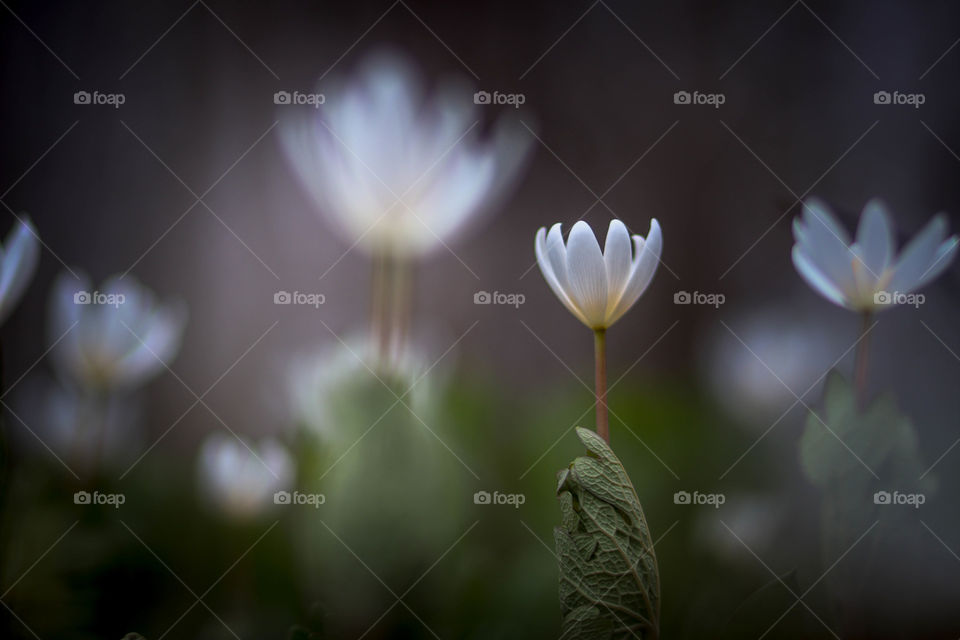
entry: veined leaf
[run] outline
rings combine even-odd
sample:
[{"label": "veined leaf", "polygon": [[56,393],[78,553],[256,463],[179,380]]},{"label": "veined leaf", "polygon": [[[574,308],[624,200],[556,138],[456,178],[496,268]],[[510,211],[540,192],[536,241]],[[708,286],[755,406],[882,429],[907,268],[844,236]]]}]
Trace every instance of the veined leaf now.
[{"label": "veined leaf", "polygon": [[558,491],[563,521],[554,531],[560,572],[559,592],[563,617],[561,637],[567,640],[621,639],[625,638],[654,639],[659,636],[660,583],[652,541],[637,494],[623,466],[606,443],[592,431],[577,427],[576,433],[589,452],[588,456],[578,457],[558,475]]}]

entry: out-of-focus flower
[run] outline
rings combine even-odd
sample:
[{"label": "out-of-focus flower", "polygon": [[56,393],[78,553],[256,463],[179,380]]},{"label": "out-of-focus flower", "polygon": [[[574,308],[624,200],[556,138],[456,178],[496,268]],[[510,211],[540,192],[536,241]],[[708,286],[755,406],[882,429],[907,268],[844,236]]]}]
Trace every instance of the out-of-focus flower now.
[{"label": "out-of-focus flower", "polygon": [[701,349],[704,380],[712,394],[722,407],[743,426],[763,431],[793,404],[799,405],[794,394],[803,395],[821,380],[853,342],[840,325],[830,320],[830,310],[822,305],[805,306],[802,300],[789,298],[770,305],[735,311],[727,321],[728,327],[718,326],[707,334]]},{"label": "out-of-focus flower", "polygon": [[793,261],[799,273],[813,289],[835,304],[857,311],[870,312],[898,304],[908,295],[939,275],[955,257],[958,241],[956,235],[946,240],[947,220],[943,214],[937,215],[912,239],[899,256],[895,256],[893,225],[889,212],[881,201],[874,199],[866,204],[860,219],[854,243],[822,201],[812,198],[805,201],[803,216],[794,220],[793,231],[796,242],[792,252]]},{"label": "out-of-focus flower", "polygon": [[660,227],[656,219],[652,219],[647,239],[635,234],[631,237],[625,225],[620,220],[612,220],[608,229],[604,251],[601,251],[594,233],[586,222],[580,220],[573,226],[565,246],[560,223],[554,224],[548,234],[544,227],[536,235],[535,250],[539,267],[552,290],[571,313],[586,325],[595,330],[608,328],[632,306],[647,288],[658,266],[662,247],[662,239]]},{"label": "out-of-focus flower", "polygon": [[218,432],[207,437],[202,446],[198,460],[198,471],[201,489],[211,502],[231,516],[244,518],[254,516],[274,504],[274,493],[289,489],[294,475],[294,463],[288,451],[276,440],[265,438],[255,447],[248,447],[237,438]]},{"label": "out-of-focus flower", "polygon": [[445,85],[427,97],[418,71],[400,55],[382,53],[370,58],[351,81],[325,93],[327,99],[315,116],[284,126],[282,138],[293,168],[324,214],[328,215],[347,241],[379,254],[420,255],[445,244],[479,211],[490,206],[517,174],[529,147],[529,139],[501,124],[488,140],[478,135],[478,112],[467,87]]},{"label": "out-of-focus flower", "polygon": [[6,319],[22,295],[36,268],[39,256],[39,241],[32,223],[25,217],[18,220],[0,250],[0,325]]},{"label": "out-of-focus flower", "polygon": [[132,463],[131,452],[142,452],[146,446],[143,429],[144,410],[137,398],[129,395],[111,395],[91,394],[73,385],[68,386],[48,375],[35,370],[17,388],[14,400],[17,414],[36,434],[25,429],[17,431],[25,449],[35,451],[39,456],[48,457],[50,449],[78,471]]},{"label": "out-of-focus flower", "polygon": [[[724,495],[728,502],[722,509],[699,509],[694,530],[694,539],[699,546],[712,553],[719,559],[730,562],[745,562],[753,558],[744,553],[744,545],[757,554],[775,549],[778,544],[782,545],[784,530],[788,523],[784,497],[776,495],[748,494]],[[731,530],[735,532],[736,537],[730,534]]]},{"label": "out-of-focus flower", "polygon": [[60,373],[83,387],[105,390],[137,387],[163,369],[178,351],[186,319],[185,308],[179,304],[161,305],[156,302],[152,293],[131,277],[110,279],[97,291],[92,290],[88,279],[82,275],[79,280],[63,273],[55,284],[50,305],[50,333],[53,341],[58,339],[52,355]]},{"label": "out-of-focus flower", "polygon": [[371,383],[376,389],[388,384],[395,385],[394,392],[415,410],[425,406],[432,394],[435,369],[427,377],[428,365],[424,356],[406,343],[402,350],[398,347],[385,360],[372,339],[359,335],[295,360],[288,375],[288,392],[295,422],[326,438],[335,437],[341,432],[349,439],[351,431],[344,429],[345,412],[349,411],[357,393],[366,389],[365,383]]}]

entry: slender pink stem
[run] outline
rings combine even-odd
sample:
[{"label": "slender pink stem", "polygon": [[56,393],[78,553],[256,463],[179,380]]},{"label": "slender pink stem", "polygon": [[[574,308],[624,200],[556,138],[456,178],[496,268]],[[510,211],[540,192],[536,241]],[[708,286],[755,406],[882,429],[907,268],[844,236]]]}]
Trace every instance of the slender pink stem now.
[{"label": "slender pink stem", "polygon": [[605,329],[595,329],[595,395],[597,400],[596,407],[596,430],[598,434],[608,445],[610,442],[607,400],[606,396],[607,390],[605,335]]}]

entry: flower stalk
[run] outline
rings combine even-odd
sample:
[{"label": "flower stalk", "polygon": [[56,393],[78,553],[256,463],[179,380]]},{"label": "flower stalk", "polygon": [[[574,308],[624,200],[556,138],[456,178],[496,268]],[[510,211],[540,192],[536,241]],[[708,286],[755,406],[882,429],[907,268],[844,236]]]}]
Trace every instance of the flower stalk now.
[{"label": "flower stalk", "polygon": [[861,315],[862,320],[860,337],[855,354],[854,373],[854,387],[858,403],[862,410],[866,404],[866,397],[867,377],[869,354],[869,332],[871,327],[872,315],[871,311],[864,311]]},{"label": "flower stalk", "polygon": [[601,328],[594,331],[595,359],[596,433],[609,445],[610,443],[607,398],[607,378],[605,329]]}]

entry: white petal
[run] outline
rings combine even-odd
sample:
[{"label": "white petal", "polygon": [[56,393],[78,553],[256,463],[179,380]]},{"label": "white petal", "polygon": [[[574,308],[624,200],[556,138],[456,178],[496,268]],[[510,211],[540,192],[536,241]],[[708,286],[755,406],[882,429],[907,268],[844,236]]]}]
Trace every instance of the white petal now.
[{"label": "white petal", "polygon": [[602,328],[606,327],[607,279],[606,269],[602,253],[592,230],[586,222],[578,221],[571,230],[567,244],[567,275],[569,279],[568,294],[573,302],[579,309],[591,328]]},{"label": "white petal", "polygon": [[609,224],[604,250],[604,260],[606,268],[608,289],[607,313],[611,312],[621,297],[624,290],[629,281],[633,266],[632,245],[629,232],[626,227],[620,220],[614,219]]},{"label": "white petal", "polygon": [[27,218],[17,222],[9,236],[3,248],[2,261],[0,261],[0,322],[6,319],[12,309],[16,305],[33,275],[39,258],[39,243],[34,227]]},{"label": "white petal", "polygon": [[879,199],[873,199],[867,203],[861,216],[857,232],[856,243],[860,248],[861,266],[865,268],[874,281],[878,280],[889,265],[894,251],[894,247],[891,218],[885,205]]},{"label": "white petal", "polygon": [[803,250],[806,260],[817,268],[821,275],[832,283],[832,287],[842,292],[846,297],[856,290],[856,283],[854,278],[853,263],[860,260],[849,246],[849,238],[846,233],[839,225],[822,202],[816,199],[810,199],[805,202],[802,223],[795,224],[794,231],[797,241],[797,246]]},{"label": "white petal", "polygon": [[629,282],[624,289],[623,294],[608,318],[608,324],[612,324],[628,311],[644,292],[649,285],[659,265],[662,248],[662,233],[658,222],[655,218],[651,220],[649,232],[646,239],[639,236],[633,236],[635,246],[633,266]]},{"label": "white petal", "polygon": [[545,228],[541,228],[537,233],[535,243],[535,252],[540,270],[551,289],[569,311],[575,315],[581,322],[588,324],[586,319],[580,311],[572,302],[566,291],[566,264],[565,253],[560,228],[560,222],[552,226],[548,237]]},{"label": "white petal", "polygon": [[947,230],[947,222],[944,214],[938,214],[911,240],[902,252],[894,268],[894,273],[889,284],[889,289],[894,292],[907,293],[925,284],[945,269],[953,258],[954,250],[949,244],[944,242]]},{"label": "white petal", "polygon": [[833,281],[823,273],[818,265],[813,262],[805,252],[802,246],[798,244],[793,247],[792,254],[792,259],[797,270],[809,286],[829,300],[840,306],[848,307],[845,294],[839,289]]}]

